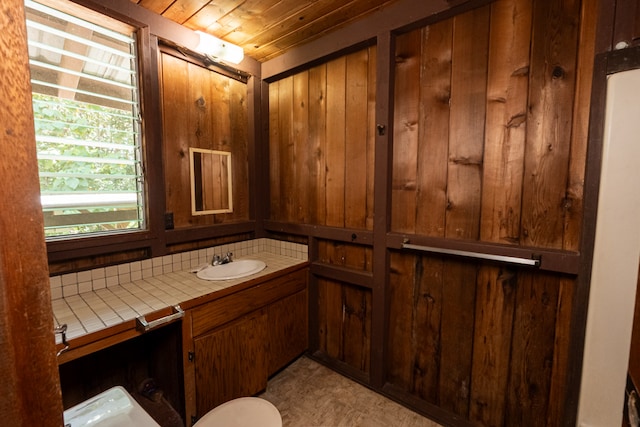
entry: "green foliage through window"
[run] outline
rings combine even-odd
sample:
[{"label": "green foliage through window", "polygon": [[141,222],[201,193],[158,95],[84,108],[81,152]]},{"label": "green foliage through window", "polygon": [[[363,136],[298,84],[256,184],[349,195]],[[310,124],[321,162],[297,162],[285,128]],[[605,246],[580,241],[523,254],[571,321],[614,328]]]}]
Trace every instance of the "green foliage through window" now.
[{"label": "green foliage through window", "polygon": [[82,13],[73,16],[32,0],[26,1],[34,117],[42,202],[45,222],[45,233],[47,238],[144,229],[143,184],[139,128],[136,59],[134,34],[123,34],[82,19]]}]

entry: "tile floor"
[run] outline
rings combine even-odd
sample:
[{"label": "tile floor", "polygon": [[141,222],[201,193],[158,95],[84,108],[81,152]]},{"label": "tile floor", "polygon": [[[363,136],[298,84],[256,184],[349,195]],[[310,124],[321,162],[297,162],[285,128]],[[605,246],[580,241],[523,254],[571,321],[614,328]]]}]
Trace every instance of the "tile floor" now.
[{"label": "tile floor", "polygon": [[386,398],[310,359],[303,356],[289,366],[270,380],[266,391],[259,396],[270,401],[279,409],[283,420],[283,427],[440,427],[440,425]]}]

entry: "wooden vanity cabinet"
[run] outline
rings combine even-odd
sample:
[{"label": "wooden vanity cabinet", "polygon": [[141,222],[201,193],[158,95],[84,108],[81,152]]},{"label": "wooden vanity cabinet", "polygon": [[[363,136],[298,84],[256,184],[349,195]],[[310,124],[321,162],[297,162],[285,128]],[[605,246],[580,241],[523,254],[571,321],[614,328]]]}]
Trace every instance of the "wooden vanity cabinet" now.
[{"label": "wooden vanity cabinet", "polygon": [[292,361],[308,348],[308,314],[307,269],[304,268],[264,281],[197,306],[187,311],[183,325],[186,421],[188,426],[217,405],[238,397],[254,395],[265,389],[268,377]]},{"label": "wooden vanity cabinet", "polygon": [[265,310],[260,310],[238,320],[232,322],[212,332],[194,339],[196,386],[196,405],[199,417],[217,405],[240,396],[248,396],[266,388],[268,374],[265,353],[265,340],[267,336],[267,324]]},{"label": "wooden vanity cabinet", "polygon": [[308,348],[308,294],[306,288],[265,307],[268,324],[267,332],[269,336],[267,354],[269,376],[283,368]]}]

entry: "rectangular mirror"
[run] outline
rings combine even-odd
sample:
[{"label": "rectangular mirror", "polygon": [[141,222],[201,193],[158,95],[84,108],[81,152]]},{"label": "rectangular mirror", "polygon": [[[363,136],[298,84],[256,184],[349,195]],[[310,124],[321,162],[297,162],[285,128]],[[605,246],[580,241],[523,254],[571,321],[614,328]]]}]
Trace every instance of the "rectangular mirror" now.
[{"label": "rectangular mirror", "polygon": [[195,148],[189,148],[190,160],[192,215],[201,215],[221,213],[228,213],[233,211],[232,192],[231,153],[227,152]]}]

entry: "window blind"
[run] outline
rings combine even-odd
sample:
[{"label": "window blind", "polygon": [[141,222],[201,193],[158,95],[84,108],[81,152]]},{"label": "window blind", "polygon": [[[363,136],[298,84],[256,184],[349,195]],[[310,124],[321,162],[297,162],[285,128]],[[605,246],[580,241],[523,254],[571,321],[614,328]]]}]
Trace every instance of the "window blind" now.
[{"label": "window blind", "polygon": [[42,203],[46,236],[50,239],[81,235],[145,229],[144,184],[141,143],[135,31],[116,31],[111,28],[122,28],[122,24],[105,25],[111,18],[100,16],[99,23],[95,23],[95,13],[83,12],[79,6],[60,8],[31,0],[25,0],[35,128]]}]

